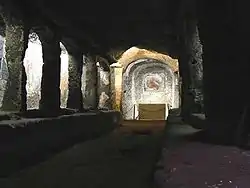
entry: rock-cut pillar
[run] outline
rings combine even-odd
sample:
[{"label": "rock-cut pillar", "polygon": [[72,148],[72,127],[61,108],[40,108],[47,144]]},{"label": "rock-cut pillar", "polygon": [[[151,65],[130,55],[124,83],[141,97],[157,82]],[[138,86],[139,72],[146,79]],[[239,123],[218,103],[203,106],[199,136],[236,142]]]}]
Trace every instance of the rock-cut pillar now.
[{"label": "rock-cut pillar", "polygon": [[40,105],[39,107],[42,111],[50,113],[55,113],[59,111],[60,107],[60,75],[61,61],[60,56],[61,52],[60,45],[60,38],[58,34],[54,31],[48,28],[42,28],[37,32],[41,41],[42,45],[43,61],[42,75],[41,88],[41,96]]},{"label": "rock-cut pillar", "polygon": [[79,110],[83,108],[83,98],[81,88],[82,83],[81,82],[82,71],[83,61],[83,54],[80,52],[70,52],[68,51],[69,60],[68,75],[69,73],[68,82],[68,94],[67,107],[70,108],[75,109],[79,109]]},{"label": "rock-cut pillar", "polygon": [[87,56],[84,58],[84,62],[83,81],[83,102],[84,108],[86,108],[97,109],[98,107],[99,98],[98,95],[98,88],[97,90],[98,84],[98,80],[97,67],[96,63],[93,58],[95,56]]},{"label": "rock-cut pillar", "polygon": [[2,15],[5,22],[6,29],[5,32],[5,56],[7,64],[8,72],[9,75],[3,99],[1,110],[6,111],[24,111],[27,109],[26,100],[26,87],[25,89],[26,81],[26,75],[24,66],[23,61],[27,47],[28,43],[28,34],[29,34],[27,26],[23,22],[15,20],[15,19],[8,16]]}]

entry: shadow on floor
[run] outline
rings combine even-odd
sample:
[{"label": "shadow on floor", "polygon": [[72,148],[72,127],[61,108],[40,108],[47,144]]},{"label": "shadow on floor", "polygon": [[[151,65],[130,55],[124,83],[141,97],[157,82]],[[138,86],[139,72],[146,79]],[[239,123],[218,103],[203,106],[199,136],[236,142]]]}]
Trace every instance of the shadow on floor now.
[{"label": "shadow on floor", "polygon": [[103,188],[107,187],[112,188],[153,188],[153,172],[155,164],[159,157],[160,145],[162,137],[162,133],[145,135],[123,134],[115,132],[94,140],[78,144],[71,148],[60,153],[48,160],[40,164],[24,170],[13,175],[7,178],[0,178],[0,188],[21,188],[26,187],[45,188],[54,188],[58,187],[63,188],[83,188]]},{"label": "shadow on floor", "polygon": [[243,150],[236,147],[231,146],[223,140],[218,139],[218,140],[212,138],[208,131],[203,131],[198,129],[194,129],[192,126],[182,123],[178,124],[176,120],[174,124],[169,123],[167,129],[167,135],[163,145],[161,156],[161,160],[158,161],[155,173],[155,183],[157,188],[205,188],[209,187],[228,188],[236,188],[234,187],[246,188],[250,188],[250,151]]}]

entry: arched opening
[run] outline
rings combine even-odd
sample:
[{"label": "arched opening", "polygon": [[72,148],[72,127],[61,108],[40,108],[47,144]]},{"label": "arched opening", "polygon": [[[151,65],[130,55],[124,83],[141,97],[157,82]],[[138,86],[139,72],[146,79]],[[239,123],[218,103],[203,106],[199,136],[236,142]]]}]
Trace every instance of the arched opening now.
[{"label": "arched opening", "polygon": [[69,61],[68,57],[68,53],[65,47],[62,43],[60,43],[61,53],[61,57],[60,55],[61,60],[61,64],[60,81],[61,98],[61,108],[65,108],[67,107],[68,91],[68,61]]},{"label": "arched opening", "polygon": [[[28,48],[27,49],[25,54],[24,63],[26,73],[27,77],[27,82],[26,86],[27,94],[27,109],[38,109],[41,97],[41,86],[42,72],[43,60],[42,45],[38,35],[34,32],[31,32],[29,36]],[[61,52],[61,77],[60,81],[61,99],[61,107],[66,107],[68,90],[68,55],[66,50],[64,46],[60,42]]]},{"label": "arched opening", "polygon": [[6,26],[4,20],[0,14],[0,108],[1,108],[4,95],[6,88],[7,81],[8,77],[8,72],[7,63],[5,57],[5,32]]},{"label": "arched opening", "polygon": [[27,93],[27,109],[38,109],[41,96],[41,84],[42,72],[43,58],[41,42],[38,35],[34,32],[30,32],[29,37],[28,47],[26,50],[24,60],[24,65],[27,77],[26,89]]},{"label": "arched opening", "polygon": [[[132,47],[123,53],[119,60],[114,64],[112,64],[112,73],[111,77],[112,85],[112,91],[114,90],[112,97],[115,104],[114,108],[122,111],[124,121],[125,120],[139,119],[164,120],[168,117],[170,109],[172,111],[179,110],[180,104],[179,69],[178,59],[172,59],[170,56],[156,52],[138,48],[136,47]],[[161,114],[159,117],[159,111]]]}]

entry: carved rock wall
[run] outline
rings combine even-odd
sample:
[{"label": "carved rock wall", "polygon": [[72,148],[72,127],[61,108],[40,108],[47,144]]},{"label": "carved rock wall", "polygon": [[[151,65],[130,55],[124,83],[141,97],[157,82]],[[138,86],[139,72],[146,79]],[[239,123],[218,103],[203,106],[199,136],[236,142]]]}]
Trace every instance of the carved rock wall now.
[{"label": "carved rock wall", "polygon": [[[37,41],[29,41],[24,60],[24,64],[27,76],[27,83],[26,87],[27,91],[27,108],[30,109],[38,109],[39,107],[39,103],[41,96],[41,91],[40,93],[41,85],[42,70],[43,60],[42,47],[39,39],[35,40]],[[68,92],[68,55],[67,53],[62,51],[61,56],[61,73],[60,71],[61,78],[60,82],[61,96],[61,107],[66,107],[67,98]]]},{"label": "carved rock wall", "polygon": [[83,104],[83,108],[97,108],[97,91],[97,70],[96,61],[95,63],[91,56],[84,56],[83,58],[82,77],[82,86]]},{"label": "carved rock wall", "polygon": [[5,47],[4,51],[7,66],[9,74],[3,99],[1,109],[5,111],[15,111],[24,110],[26,103],[23,107],[23,103],[26,97],[22,98],[25,94],[22,87],[22,82],[25,77],[23,70],[22,60],[26,49],[26,30],[24,25],[22,21],[12,18],[8,15],[2,14],[3,18],[6,25],[5,35]]}]

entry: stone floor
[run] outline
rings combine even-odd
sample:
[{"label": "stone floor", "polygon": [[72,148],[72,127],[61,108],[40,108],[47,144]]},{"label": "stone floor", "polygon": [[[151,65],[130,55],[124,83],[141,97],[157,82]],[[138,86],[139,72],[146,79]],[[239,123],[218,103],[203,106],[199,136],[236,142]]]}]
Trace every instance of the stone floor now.
[{"label": "stone floor", "polygon": [[153,179],[153,170],[160,151],[160,134],[144,135],[120,134],[118,131],[95,140],[89,141],[76,145],[70,149],[58,154],[49,160],[38,165],[12,175],[12,176],[5,179],[0,179],[0,188],[84,188],[138,188],[147,188],[152,187]]},{"label": "stone floor", "polygon": [[157,164],[157,169],[155,173],[155,182],[159,188],[250,188],[250,151],[244,151],[234,147],[208,144],[195,141],[187,141],[184,137],[197,131],[193,128],[182,125],[174,125],[176,126],[169,129],[169,135],[165,141],[165,146],[163,147],[161,159]]},{"label": "stone floor", "polygon": [[79,188],[146,188],[244,188],[250,188],[250,152],[241,150],[234,147],[215,145],[189,140],[190,136],[199,131],[184,124],[175,123],[168,126],[168,132],[163,143],[163,147],[161,157],[157,156],[160,145],[160,134],[155,133],[142,135],[127,134],[116,132],[102,137],[98,139],[79,144],[65,151],[58,154],[49,160],[38,165],[17,173],[5,179],[0,179],[0,188]]}]

